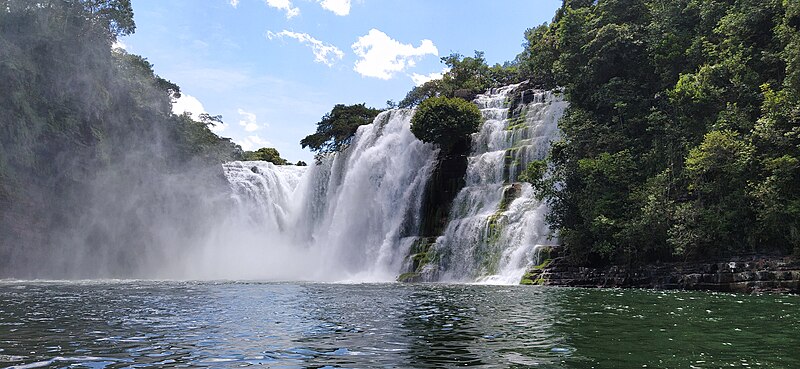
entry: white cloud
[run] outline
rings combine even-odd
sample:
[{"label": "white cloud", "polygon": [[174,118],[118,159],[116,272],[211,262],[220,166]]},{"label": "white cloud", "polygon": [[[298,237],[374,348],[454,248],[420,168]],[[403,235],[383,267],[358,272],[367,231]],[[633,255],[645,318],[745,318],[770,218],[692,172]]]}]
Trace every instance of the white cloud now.
[{"label": "white cloud", "polygon": [[239,2],[239,0],[230,0],[230,5],[235,8],[238,6]]},{"label": "white cloud", "polygon": [[265,0],[266,4],[269,6],[277,9],[286,11],[286,15],[287,19],[291,19],[291,18],[300,14],[299,8],[293,6],[290,0]]},{"label": "white cloud", "polygon": [[116,49],[127,50],[127,45],[118,39],[112,44],[112,49]]},{"label": "white cloud", "polygon": [[242,120],[239,121],[239,125],[243,127],[248,132],[252,132],[257,130],[263,127],[267,127],[267,124],[260,125],[257,123],[257,119],[256,114],[245,111],[242,109],[238,109],[238,113],[242,116]]},{"label": "white cloud", "polygon": [[332,66],[336,60],[341,60],[345,54],[340,49],[330,44],[327,44],[314,38],[308,34],[304,33],[298,33],[286,30],[283,31],[276,33],[269,31],[267,33],[267,38],[271,40],[277,38],[289,37],[296,40],[302,44],[304,44],[311,48],[315,58],[315,62],[323,63],[329,66]]},{"label": "white cloud", "polygon": [[337,15],[341,16],[345,16],[349,14],[351,6],[351,0],[319,0],[321,7],[332,12]]},{"label": "white cloud", "polygon": [[201,102],[196,98],[186,93],[182,93],[180,98],[173,102],[172,108],[173,114],[180,115],[186,112],[190,113],[195,118],[206,111]]},{"label": "white cloud", "polygon": [[242,140],[233,140],[242,147],[243,150],[250,151],[256,150],[263,147],[273,147],[272,143],[268,141],[263,139],[257,135],[251,135]]},{"label": "white cloud", "polygon": [[446,68],[440,72],[435,72],[425,75],[420,74],[416,73],[412,73],[410,77],[417,87],[429,81],[433,80],[442,79],[445,73],[447,73],[451,68]]},{"label": "white cloud", "polygon": [[[198,119],[199,115],[207,112],[201,102],[196,98],[183,92],[180,97],[172,104],[172,112],[177,115],[181,115],[185,112],[190,113],[194,119]],[[210,130],[218,134],[226,130],[228,125],[224,123],[217,123],[213,125],[209,125]]]},{"label": "white cloud", "polygon": [[384,33],[376,29],[371,29],[367,35],[360,37],[352,46],[353,52],[362,59],[356,62],[354,70],[365,77],[373,77],[386,80],[391,79],[395,73],[403,71],[415,65],[416,61],[426,55],[438,55],[438,50],[431,40],[422,40],[420,46],[415,47],[411,44],[403,44],[391,38]]}]

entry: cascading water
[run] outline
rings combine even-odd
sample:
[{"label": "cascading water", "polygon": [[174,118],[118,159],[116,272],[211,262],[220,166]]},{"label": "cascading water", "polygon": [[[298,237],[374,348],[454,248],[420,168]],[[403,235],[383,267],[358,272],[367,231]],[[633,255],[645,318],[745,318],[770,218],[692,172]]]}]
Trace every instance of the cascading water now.
[{"label": "cascading water", "polygon": [[[278,166],[262,162],[238,162],[227,164],[225,170],[237,200],[241,203],[254,227],[266,227],[270,232],[267,237],[296,250],[298,254],[285,256],[285,268],[303,269],[302,279],[329,281],[394,281],[417,231],[420,205],[426,181],[434,164],[437,151],[430,145],[417,140],[410,130],[411,110],[394,110],[379,114],[373,123],[359,128],[350,146],[342,152],[326,158],[306,169]],[[300,270],[292,270],[287,274],[296,278]]]},{"label": "cascading water", "polygon": [[287,231],[292,201],[292,195],[307,167],[289,166],[277,166],[271,163],[262,161],[244,162],[236,162],[223,164],[225,175],[233,190],[233,196],[240,210],[246,213],[251,223],[262,228],[271,233]]},{"label": "cascading water", "polygon": [[[418,240],[422,202],[426,185],[436,164],[437,152],[432,145],[418,141],[410,131],[411,110],[400,109],[381,113],[372,124],[360,126],[349,148],[307,168],[277,166],[263,162],[233,162],[225,165],[225,171],[245,220],[265,239],[259,258],[270,260],[267,274],[259,277],[332,281],[392,281],[409,268],[409,251]],[[473,144],[466,175],[466,184],[453,202],[448,225],[431,250],[434,255],[420,274],[423,280],[503,283],[516,284],[534,260],[535,245],[549,242],[550,233],[543,220],[547,207],[535,199],[530,185],[516,182],[519,170],[532,160],[544,158],[558,132],[556,124],[567,104],[553,93],[539,92],[521,99],[522,103],[509,120],[509,97],[520,85],[513,85],[479,96],[475,99],[485,119],[480,132],[473,135]]]},{"label": "cascading water", "polygon": [[451,208],[450,221],[442,236],[437,239],[432,251],[438,261],[424,270],[428,280],[517,284],[529,266],[535,262],[536,246],[553,242],[552,235],[544,220],[547,205],[536,199],[530,184],[516,182],[520,169],[525,168],[530,161],[544,158],[549,150],[550,144],[558,135],[557,123],[568,104],[552,92],[529,92],[530,103],[524,104],[509,118],[510,94],[520,86],[514,84],[477,97],[475,101],[480,107],[485,120],[480,132],[473,135],[473,145],[467,168],[466,185],[457,196]]}]

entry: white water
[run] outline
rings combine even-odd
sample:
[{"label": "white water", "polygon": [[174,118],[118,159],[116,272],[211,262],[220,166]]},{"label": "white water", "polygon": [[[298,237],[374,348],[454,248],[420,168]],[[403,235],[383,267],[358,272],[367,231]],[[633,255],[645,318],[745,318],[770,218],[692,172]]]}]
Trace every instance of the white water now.
[{"label": "white water", "polygon": [[509,190],[518,177],[517,168],[525,168],[530,161],[544,158],[549,150],[550,144],[558,135],[557,123],[568,104],[551,92],[536,93],[532,102],[522,108],[519,119],[508,120],[508,95],[517,86],[507,86],[491,93],[478,96],[476,100],[486,121],[479,132],[473,135],[473,146],[467,170],[466,187],[457,195],[450,213],[450,221],[443,235],[437,239],[435,249],[440,258],[438,269],[427,272],[435,279],[445,281],[517,284],[525,272],[536,260],[536,246],[555,243],[554,236],[545,223],[544,217],[548,210],[546,204],[537,200],[530,185],[526,183],[514,183],[519,196],[508,204],[505,212],[500,209],[504,191]]},{"label": "white water", "polygon": [[[275,249],[275,253],[267,252],[261,257],[281,262],[272,263],[260,278],[275,279],[298,279],[321,281],[395,281],[417,232],[420,204],[424,187],[435,162],[436,152],[432,145],[417,140],[410,131],[411,110],[395,110],[380,114],[373,123],[359,128],[349,148],[308,168],[279,166],[263,162],[236,162],[225,165],[226,175],[247,218],[267,239],[265,247]],[[250,171],[255,166],[257,173]]]},{"label": "white water", "polygon": [[[418,233],[421,201],[426,183],[434,167],[437,153],[433,146],[418,141],[410,131],[411,110],[393,110],[380,114],[372,124],[360,127],[349,148],[310,167],[275,166],[264,162],[233,162],[225,165],[226,176],[231,184],[244,221],[251,225],[244,234],[232,238],[230,249],[222,255],[212,247],[203,255],[204,270],[217,269],[223,264],[238,266],[243,278],[312,280],[319,281],[393,281],[402,273],[409,250]],[[534,262],[534,249],[537,244],[548,243],[550,232],[544,224],[545,206],[534,199],[530,186],[519,184],[521,194],[503,213],[498,211],[504,189],[517,178],[513,169],[504,175],[504,162],[508,149],[516,148],[512,155],[522,169],[529,160],[543,158],[557,132],[556,123],[567,104],[550,93],[541,93],[525,108],[525,124],[515,121],[515,129],[509,131],[507,96],[517,86],[510,86],[476,98],[486,121],[473,139],[473,150],[469,160],[465,187],[454,201],[449,225],[435,246],[441,261],[425,276],[431,280],[517,284],[528,265]],[[494,216],[499,227],[494,236],[489,231],[489,219]],[[249,255],[245,261],[230,255]]]}]

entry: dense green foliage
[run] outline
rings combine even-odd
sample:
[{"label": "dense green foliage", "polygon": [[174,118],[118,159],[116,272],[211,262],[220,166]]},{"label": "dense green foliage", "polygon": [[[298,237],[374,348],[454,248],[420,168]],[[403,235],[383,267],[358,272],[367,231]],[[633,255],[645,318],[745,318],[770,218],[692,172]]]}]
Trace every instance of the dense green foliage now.
[{"label": "dense green foliage", "polygon": [[551,23],[527,31],[525,49],[516,60],[520,78],[531,78],[543,87],[564,86],[570,106],[560,124],[564,139],[553,146],[548,166],[534,162],[526,176],[553,205],[549,220],[557,228],[575,263],[631,263],[678,258],[718,258],[736,254],[800,252],[800,105],[800,2],[789,0],[679,0],[666,2],[651,0],[604,0],[598,1],[566,1]]},{"label": "dense green foliage", "polygon": [[318,155],[323,155],[339,151],[349,145],[359,126],[371,123],[381,110],[367,107],[363,103],[351,105],[338,104],[317,123],[317,128],[316,132],[303,138],[300,143],[303,148],[307,147]]},{"label": "dense green foliage", "polygon": [[272,163],[276,165],[285,165],[289,162],[282,158],[276,148],[261,148],[255,151],[245,151],[243,154],[243,160],[256,161],[267,161]]},{"label": "dense green foliage", "polygon": [[573,262],[584,264],[635,263],[660,260],[714,258],[753,253],[800,253],[800,135],[800,2],[787,0],[679,0],[666,2],[650,0],[565,0],[551,23],[526,30],[523,50],[511,64],[488,66],[480,51],[470,58],[455,54],[441,59],[451,69],[441,78],[413,88],[397,106],[415,106],[434,96],[469,98],[492,87],[528,80],[533,86],[548,89],[563,87],[571,106],[560,123],[564,138],[555,144],[547,161],[532,162],[522,178],[531,182],[552,207],[548,220],[568,247]]},{"label": "dense green foliage", "polygon": [[[27,258],[35,260],[37,252],[56,259],[55,248],[66,249],[71,242],[97,246],[108,242],[118,248],[120,254],[138,252],[136,247],[126,248],[128,241],[143,245],[153,240],[144,235],[148,222],[158,222],[159,216],[180,218],[201,210],[193,206],[186,182],[196,181],[197,186],[212,186],[222,178],[218,163],[240,158],[241,149],[229,140],[216,136],[206,125],[215,123],[215,116],[195,121],[188,115],[177,116],[171,113],[171,102],[180,95],[178,86],[155,75],[150,64],[142,57],[111,49],[117,35],[130,34],[135,28],[130,0],[42,1],[0,0],[0,182],[0,269],[10,273],[11,264],[24,269]],[[170,183],[174,194],[166,193],[165,183]]]},{"label": "dense green foliage", "polygon": [[[475,51],[474,57],[465,57],[457,53],[441,58],[442,62],[447,65],[448,70],[441,79],[434,79],[412,89],[396,106],[405,108],[416,106],[430,97],[459,97],[471,101],[477,93],[482,93],[491,88],[498,87],[516,82],[519,78],[516,66],[512,64],[488,66],[485,60],[483,51]],[[395,104],[390,102],[390,107]]]},{"label": "dense green foliage", "polygon": [[447,151],[453,145],[468,138],[473,133],[479,129],[482,118],[480,111],[475,104],[459,98],[433,97],[425,100],[418,106],[412,118],[411,130],[417,138],[424,142],[432,142]]}]

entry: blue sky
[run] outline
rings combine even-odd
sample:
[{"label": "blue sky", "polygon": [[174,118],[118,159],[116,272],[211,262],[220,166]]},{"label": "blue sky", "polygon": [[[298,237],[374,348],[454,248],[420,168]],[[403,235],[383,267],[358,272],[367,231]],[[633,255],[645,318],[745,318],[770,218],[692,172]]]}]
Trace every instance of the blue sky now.
[{"label": "blue sky", "polygon": [[178,84],[185,95],[177,109],[223,115],[225,126],[216,128],[219,135],[231,138],[245,148],[276,147],[285,159],[310,161],[313,155],[300,147],[299,140],[316,130],[316,122],[336,104],[364,103],[381,109],[389,99],[398,101],[418,82],[442,72],[444,66],[438,58],[456,52],[471,56],[475,50],[481,50],[490,64],[511,60],[520,52],[525,29],[550,21],[561,0],[201,0],[132,0],[137,32],[120,40],[128,51],[144,56],[154,65],[157,74]]}]

